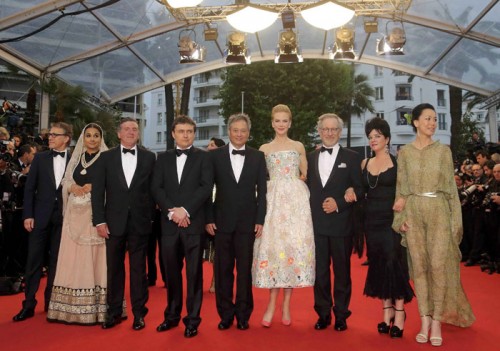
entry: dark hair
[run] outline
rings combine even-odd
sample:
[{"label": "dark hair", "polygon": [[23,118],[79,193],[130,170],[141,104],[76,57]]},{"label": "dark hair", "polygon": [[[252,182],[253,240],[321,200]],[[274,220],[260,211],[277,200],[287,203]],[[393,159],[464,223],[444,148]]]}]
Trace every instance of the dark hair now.
[{"label": "dark hair", "polygon": [[391,136],[390,127],[387,121],[379,117],[374,117],[366,122],[365,127],[365,133],[367,137],[368,137],[370,133],[374,130],[382,134],[385,138],[389,138],[389,142],[390,142]]},{"label": "dark hair", "polygon": [[493,169],[496,164],[496,162],[492,160],[488,160],[483,166],[483,170],[485,166],[489,168],[490,170],[494,170]]},{"label": "dark hair", "polygon": [[20,146],[17,153],[18,157],[19,158],[23,157],[25,154],[29,154],[32,153],[33,150],[31,149],[36,148],[36,147],[29,144],[25,144],[21,146]]},{"label": "dark hair", "polygon": [[52,126],[54,128],[59,128],[64,130],[64,134],[69,137],[69,140],[67,144],[68,144],[68,146],[72,139],[72,127],[71,125],[64,122],[55,122],[57,123],[53,123]]},{"label": "dark hair", "polygon": [[424,109],[430,109],[434,111],[435,113],[435,109],[434,106],[428,103],[422,103],[413,108],[412,113],[412,117],[411,124],[415,133],[417,131],[416,127],[414,123],[415,120],[419,120],[420,117]]},{"label": "dark hair", "polygon": [[217,147],[221,147],[225,145],[225,143],[222,139],[214,137],[213,137],[209,140],[214,141],[214,143]]},{"label": "dark hair", "polygon": [[173,131],[175,131],[175,127],[180,124],[185,124],[192,125],[194,128],[194,132],[196,132],[196,124],[193,119],[185,115],[179,115],[179,116],[175,118],[172,124],[171,129]]},{"label": "dark hair", "polygon": [[473,155],[477,157],[479,155],[480,155],[488,159],[490,158],[489,153],[485,150],[482,149],[477,151]]},{"label": "dark hair", "polygon": [[137,124],[139,127],[139,121],[138,123],[137,119],[129,117],[125,117],[120,119],[119,125],[117,129],[119,132],[121,129],[121,127],[124,123],[129,122],[133,122]]},{"label": "dark hair", "polygon": [[103,131],[101,126],[95,123],[90,123],[86,126],[85,127],[84,131],[87,131],[87,129],[92,128],[97,129],[99,132],[102,139],[103,135]]}]

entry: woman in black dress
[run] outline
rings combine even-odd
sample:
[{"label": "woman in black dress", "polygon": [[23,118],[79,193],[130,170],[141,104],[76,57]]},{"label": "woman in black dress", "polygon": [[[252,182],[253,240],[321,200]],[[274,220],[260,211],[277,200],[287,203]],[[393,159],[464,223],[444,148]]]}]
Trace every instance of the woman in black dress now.
[{"label": "woman in black dress", "polygon": [[370,147],[374,156],[364,160],[361,165],[366,196],[365,207],[365,229],[369,266],[364,291],[366,296],[382,299],[383,313],[383,321],[378,324],[378,333],[389,334],[394,338],[402,337],[406,315],[404,311],[404,304],[410,301],[414,295],[409,280],[405,249],[401,245],[401,236],[392,230],[393,212],[397,174],[397,165],[395,157],[389,153],[390,127],[386,121],[377,117],[366,122],[365,131],[368,138]]}]

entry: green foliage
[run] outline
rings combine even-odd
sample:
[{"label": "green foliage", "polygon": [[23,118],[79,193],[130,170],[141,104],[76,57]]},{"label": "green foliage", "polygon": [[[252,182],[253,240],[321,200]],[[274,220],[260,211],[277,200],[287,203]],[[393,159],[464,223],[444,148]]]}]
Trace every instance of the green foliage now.
[{"label": "green foliage", "polygon": [[301,141],[307,149],[313,149],[316,123],[319,116],[325,113],[336,113],[345,119],[342,115],[343,108],[346,103],[351,102],[351,81],[352,69],[350,65],[323,60],[307,60],[299,64],[276,64],[270,61],[229,67],[223,77],[224,81],[219,92],[219,96],[222,100],[221,107],[222,114],[226,122],[230,115],[241,112],[241,92],[244,91],[244,112],[248,114],[252,121],[252,125],[250,145],[256,147],[270,141],[275,136],[271,126],[270,114],[273,106],[280,104],[285,104],[289,106],[293,116],[292,125],[289,135],[292,139]]},{"label": "green foliage", "polygon": [[454,153],[459,160],[464,159],[470,150],[469,151],[468,145],[474,132],[477,132],[480,138],[484,140],[484,132],[477,121],[473,119],[474,114],[471,112],[466,112],[462,117],[461,121],[459,134],[457,140],[457,148]]}]

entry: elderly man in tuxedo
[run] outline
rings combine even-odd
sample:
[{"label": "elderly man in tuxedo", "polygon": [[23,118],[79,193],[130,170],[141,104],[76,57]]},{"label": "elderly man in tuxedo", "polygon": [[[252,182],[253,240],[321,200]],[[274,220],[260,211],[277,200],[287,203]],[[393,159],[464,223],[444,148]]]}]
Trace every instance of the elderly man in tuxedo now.
[{"label": "elderly man in tuxedo", "polygon": [[[246,330],[249,326],[248,321],[253,310],[253,302],[251,274],[254,240],[261,235],[266,211],[266,167],[265,158],[263,153],[246,145],[250,133],[251,123],[249,117],[245,114],[234,114],[228,120],[228,132],[230,141],[227,145],[209,152],[213,168],[216,191],[215,202],[208,201],[207,223],[206,230],[211,235],[215,235],[215,246],[216,250],[215,261],[216,305],[221,320],[218,326],[219,330],[229,329],[236,317],[238,330]],[[233,303],[234,266],[237,270],[236,291],[236,298]]]},{"label": "elderly man in tuxedo", "polygon": [[[318,132],[322,141],[322,146],[308,155],[308,170],[307,181],[310,191],[310,201],[314,231],[316,251],[316,279],[314,289],[314,307],[319,317],[314,329],[321,330],[331,324],[331,311],[333,307],[335,318],[334,330],[341,331],[348,329],[346,321],[350,315],[349,306],[351,294],[350,258],[352,250],[352,229],[351,225],[352,203],[345,202],[344,195],[346,190],[352,186],[358,199],[362,197],[361,158],[358,154],[339,145],[339,141],[344,123],[341,118],[334,114],[324,114],[318,118]],[[334,283],[333,300],[331,291],[330,266],[333,262]]]},{"label": "elderly man in tuxedo", "polygon": [[188,338],[196,336],[198,332],[198,327],[201,321],[200,314],[203,293],[202,266],[202,257],[205,232],[205,202],[212,193],[213,183],[212,173],[207,152],[193,146],[197,124],[188,116],[178,116],[172,124],[172,136],[176,143],[176,148],[159,155],[155,168],[151,187],[154,198],[162,213],[161,220],[162,234],[161,241],[162,259],[166,274],[167,300],[167,306],[164,312],[164,321],[156,328],[159,333],[175,327],[179,324],[183,303],[183,286],[182,271],[184,258],[186,263],[187,292],[186,297],[187,316],[183,318],[185,329],[184,336]]},{"label": "elderly man in tuxedo", "polygon": [[125,282],[125,270],[124,263],[126,250],[129,254],[131,303],[134,317],[133,330],[142,330],[145,326],[144,318],[148,311],[145,305],[148,299],[148,290],[146,272],[146,255],[153,211],[153,201],[150,191],[151,177],[155,162],[155,154],[136,145],[139,139],[139,124],[134,118],[123,118],[120,123],[117,133],[120,142],[119,146],[102,153],[95,165],[96,171],[91,194],[93,221],[99,235],[106,239],[107,271],[107,285],[108,289],[107,302],[107,317],[101,328],[108,329],[121,322],[123,306]]},{"label": "elderly man in tuxedo", "polygon": [[67,148],[71,140],[72,132],[71,126],[62,122],[53,124],[48,134],[48,143],[50,150],[36,154],[30,167],[30,171],[25,185],[23,217],[24,221],[24,228],[30,233],[28,239],[28,254],[25,273],[26,286],[25,291],[25,297],[21,311],[13,317],[13,321],[21,321],[34,316],[35,307],[37,303],[35,296],[39,286],[42,273],[42,267],[47,247],[49,248],[49,261],[48,278],[44,296],[45,304],[44,310],[47,311],[55,275],[62,228],[62,190],[61,181],[70,158]]}]

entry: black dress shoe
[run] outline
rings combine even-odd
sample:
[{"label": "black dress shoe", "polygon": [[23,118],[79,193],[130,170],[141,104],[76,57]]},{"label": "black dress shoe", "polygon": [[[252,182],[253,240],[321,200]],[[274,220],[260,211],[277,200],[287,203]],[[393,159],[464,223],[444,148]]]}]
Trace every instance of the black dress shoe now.
[{"label": "black dress shoe", "polygon": [[120,317],[115,317],[107,316],[105,320],[102,325],[102,329],[108,329],[112,328],[118,324],[120,324],[122,320],[122,318]]},{"label": "black dress shoe", "polygon": [[469,267],[471,266],[475,266],[477,264],[477,260],[473,259],[468,259],[464,265],[465,266]]},{"label": "black dress shoe", "polygon": [[22,308],[20,312],[16,315],[13,317],[13,321],[17,322],[19,321],[23,321],[34,316],[34,308]]},{"label": "black dress shoe", "polygon": [[167,331],[173,328],[178,326],[179,322],[174,322],[169,320],[165,320],[155,329],[159,332],[162,332]]},{"label": "black dress shoe", "polygon": [[142,329],[145,328],[145,322],[143,317],[138,317],[140,318],[134,318],[134,320],[132,328],[137,331]]},{"label": "black dress shoe", "polygon": [[218,329],[221,330],[226,330],[230,328],[232,326],[233,322],[231,321],[227,321],[221,320],[219,324],[218,325]]},{"label": "black dress shoe", "polygon": [[248,321],[238,321],[237,325],[237,329],[241,330],[245,330],[249,329],[249,326]]},{"label": "black dress shoe", "polygon": [[335,320],[334,329],[337,331],[345,331],[347,328],[347,324],[345,319],[337,319]]},{"label": "black dress shoe", "polygon": [[321,330],[326,329],[330,324],[331,326],[331,319],[332,318],[328,319],[319,318],[314,327],[317,330]]},{"label": "black dress shoe", "polygon": [[184,334],[184,335],[186,338],[190,338],[195,337],[198,333],[198,331],[196,327],[186,327]]}]

